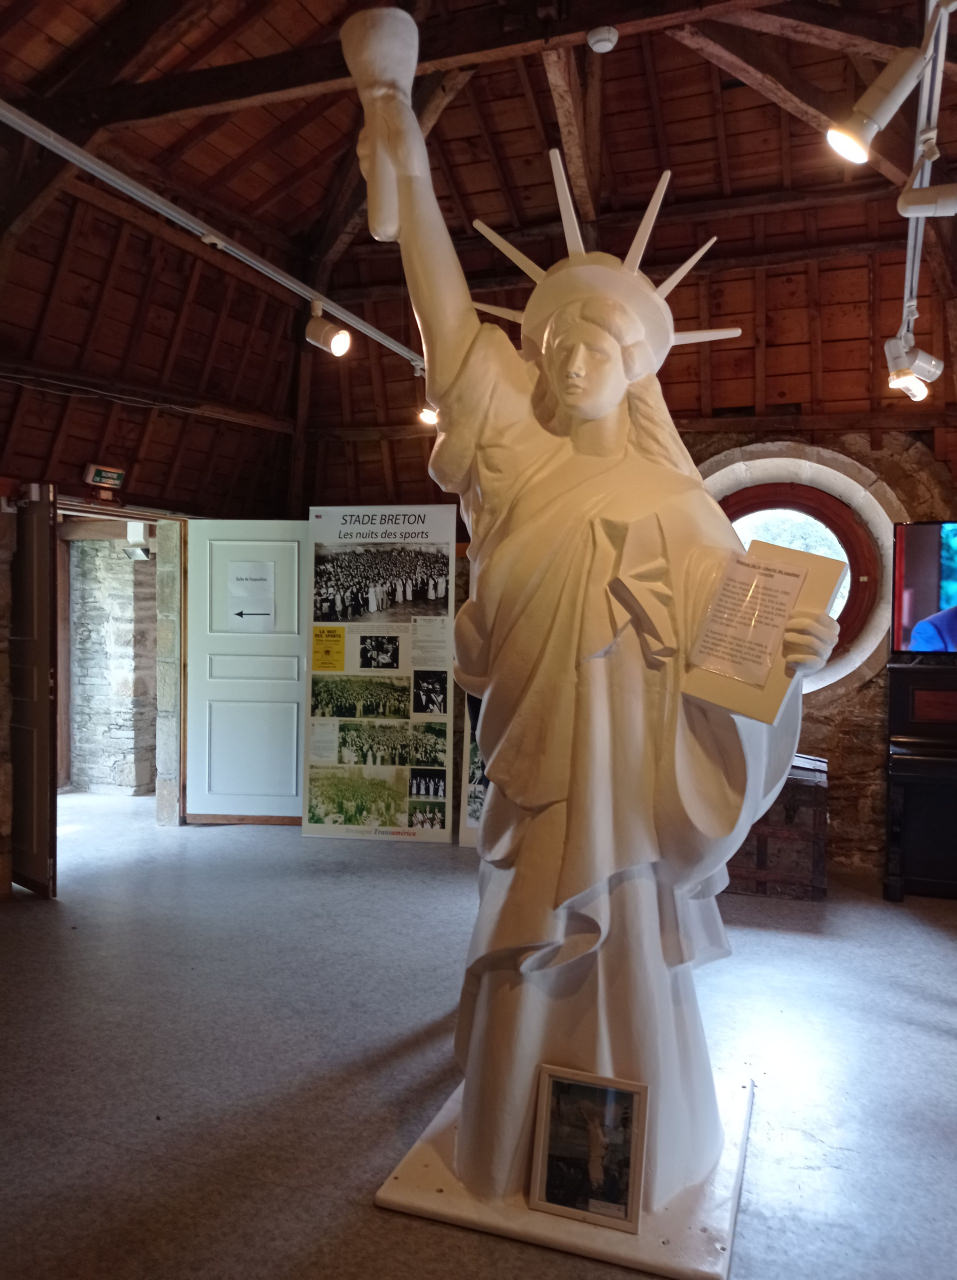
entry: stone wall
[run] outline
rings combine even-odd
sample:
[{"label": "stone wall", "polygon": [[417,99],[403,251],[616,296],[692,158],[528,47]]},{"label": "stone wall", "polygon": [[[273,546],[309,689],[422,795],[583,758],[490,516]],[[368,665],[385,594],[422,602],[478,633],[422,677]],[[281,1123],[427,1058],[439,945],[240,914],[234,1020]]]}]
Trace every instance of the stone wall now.
[{"label": "stone wall", "polygon": [[159,825],[178,825],[183,819],[180,811],[181,623],[181,525],[174,521],[161,521],[157,526],[156,591],[157,644],[156,651],[157,695],[156,746],[156,818]]},{"label": "stone wall", "polygon": [[[800,751],[828,760],[829,798],[829,863],[881,876],[885,867],[885,777],[887,730],[887,672],[884,666],[862,683],[849,679],[806,696]],[[827,448],[845,455],[873,471],[896,495],[911,520],[957,519],[957,488],[949,468],[935,459],[930,449],[918,437],[885,432],[881,448],[873,450],[868,434],[827,437]],[[687,437],[686,442],[697,463],[733,448],[758,442],[745,436]]]},{"label": "stone wall", "polygon": [[70,574],[71,654],[71,782],[80,791],[146,794],[154,791],[156,724],[156,561],[134,561],[125,556],[122,541],[79,540],[71,544]]}]

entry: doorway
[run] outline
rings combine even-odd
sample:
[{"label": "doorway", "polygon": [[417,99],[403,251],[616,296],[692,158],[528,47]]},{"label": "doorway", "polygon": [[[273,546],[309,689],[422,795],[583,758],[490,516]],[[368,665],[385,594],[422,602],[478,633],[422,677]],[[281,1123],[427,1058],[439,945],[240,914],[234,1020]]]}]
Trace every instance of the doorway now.
[{"label": "doorway", "polygon": [[58,522],[58,732],[58,789],[127,796],[155,793],[156,730],[156,526],[141,522],[68,515]]}]

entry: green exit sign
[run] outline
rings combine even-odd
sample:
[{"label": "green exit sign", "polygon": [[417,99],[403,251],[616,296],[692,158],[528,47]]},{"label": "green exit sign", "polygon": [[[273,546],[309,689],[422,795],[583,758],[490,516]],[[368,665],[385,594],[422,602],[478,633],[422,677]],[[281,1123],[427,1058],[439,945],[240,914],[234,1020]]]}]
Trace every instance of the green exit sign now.
[{"label": "green exit sign", "polygon": [[122,486],[125,474],[124,470],[102,466],[97,464],[89,464],[86,468],[84,475],[85,482],[90,485],[101,488],[118,489]]}]

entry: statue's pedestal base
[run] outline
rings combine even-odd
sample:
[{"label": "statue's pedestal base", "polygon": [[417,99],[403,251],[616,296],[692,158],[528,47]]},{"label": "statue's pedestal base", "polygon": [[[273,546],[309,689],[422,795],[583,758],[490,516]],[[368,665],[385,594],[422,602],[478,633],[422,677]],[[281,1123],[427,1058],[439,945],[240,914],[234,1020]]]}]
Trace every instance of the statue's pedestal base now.
[{"label": "statue's pedestal base", "polygon": [[705,1183],[684,1192],[657,1214],[642,1213],[637,1235],[578,1221],[545,1212],[529,1210],[523,1197],[491,1203],[475,1199],[452,1173],[454,1138],[459,1116],[461,1087],[451,1096],[417,1142],[379,1190],[374,1201],[379,1206],[593,1258],[679,1280],[727,1280],[734,1226],[739,1198],[753,1092],[753,1084],[715,1078],[726,1140],[720,1162]]}]

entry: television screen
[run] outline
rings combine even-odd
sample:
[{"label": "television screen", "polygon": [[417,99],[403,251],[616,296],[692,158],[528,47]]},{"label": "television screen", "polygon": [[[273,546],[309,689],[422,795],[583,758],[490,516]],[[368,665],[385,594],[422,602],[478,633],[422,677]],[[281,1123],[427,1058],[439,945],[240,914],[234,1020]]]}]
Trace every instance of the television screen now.
[{"label": "television screen", "polygon": [[895,559],[893,649],[899,652],[922,653],[957,653],[957,522],[900,524],[895,529]]}]

